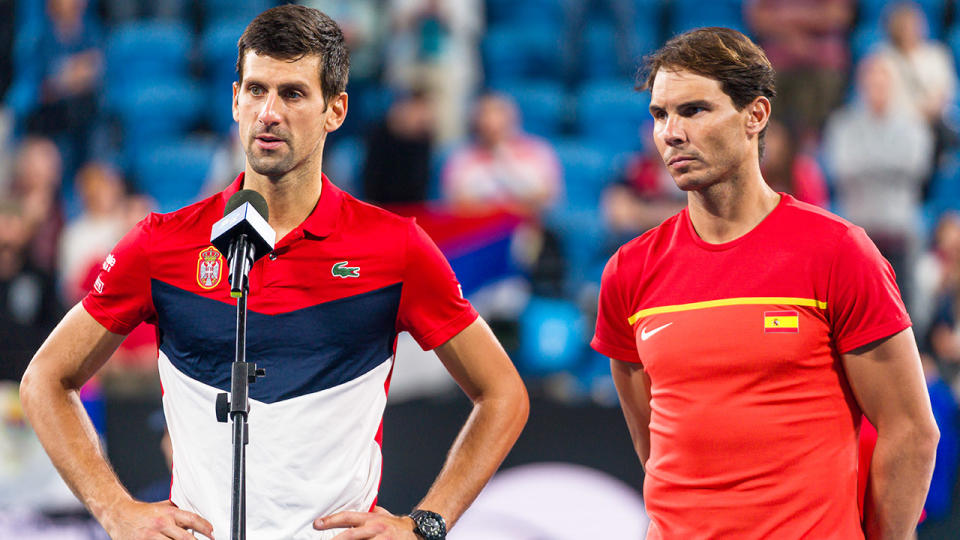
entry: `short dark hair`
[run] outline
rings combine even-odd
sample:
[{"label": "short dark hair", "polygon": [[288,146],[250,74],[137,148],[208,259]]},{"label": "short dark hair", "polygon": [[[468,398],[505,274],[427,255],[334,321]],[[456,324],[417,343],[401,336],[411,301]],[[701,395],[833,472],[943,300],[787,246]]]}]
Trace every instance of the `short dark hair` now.
[{"label": "short dark hair", "polygon": [[341,29],[330,17],[318,10],[298,5],[283,5],[263,11],[248,25],[238,41],[238,54],[236,68],[239,80],[243,81],[243,64],[247,51],[280,59],[294,61],[309,55],[318,55],[320,59],[320,81],[325,102],[345,91],[349,68],[349,56]]},{"label": "short dark hair", "polygon": [[[741,110],[759,96],[771,99],[776,95],[775,72],[764,51],[744,34],[738,31],[721,27],[708,27],[691,30],[673,37],[661,48],[645,58],[637,80],[643,81],[638,88],[645,91],[651,89],[659,69],[681,69],[719,81],[723,92],[730,97],[737,110]],[[765,127],[758,137],[760,154],[763,154]]]}]

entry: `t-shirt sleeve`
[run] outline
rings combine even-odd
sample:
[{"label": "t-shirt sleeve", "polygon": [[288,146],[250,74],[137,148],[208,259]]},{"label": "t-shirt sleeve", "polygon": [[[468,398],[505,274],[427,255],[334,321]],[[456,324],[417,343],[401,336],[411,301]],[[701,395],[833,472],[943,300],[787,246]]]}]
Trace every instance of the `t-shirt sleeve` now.
[{"label": "t-shirt sleeve", "polygon": [[155,315],[150,286],[150,267],[148,255],[145,250],[149,243],[148,217],[136,225],[115,247],[106,258],[96,279],[92,290],[83,298],[82,303],[87,312],[111,332],[126,335],[143,321],[154,319]]},{"label": "t-shirt sleeve", "polygon": [[595,333],[590,346],[601,354],[617,360],[636,363],[641,363],[636,347],[634,330],[628,320],[630,316],[628,299],[624,295],[620,281],[621,277],[618,271],[620,250],[608,262],[602,274],[598,305],[598,313]]},{"label": "t-shirt sleeve", "polygon": [[838,247],[831,270],[827,302],[827,311],[832,327],[834,339],[838,352],[845,353],[872,342],[892,335],[910,326],[911,322],[901,298],[892,267],[860,227],[851,227]]},{"label": "t-shirt sleeve", "polygon": [[430,237],[412,219],[408,230],[406,257],[398,318],[398,330],[409,332],[424,350],[430,350],[444,343],[471,324],[479,316],[472,305],[463,297],[461,288],[450,265]]}]

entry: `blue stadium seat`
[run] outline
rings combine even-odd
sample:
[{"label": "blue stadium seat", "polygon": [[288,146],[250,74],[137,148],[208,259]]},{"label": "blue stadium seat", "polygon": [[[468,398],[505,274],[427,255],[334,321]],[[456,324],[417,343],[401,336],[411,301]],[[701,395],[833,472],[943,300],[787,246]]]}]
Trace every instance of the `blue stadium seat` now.
[{"label": "blue stadium seat", "polygon": [[708,26],[722,26],[746,32],[746,26],[743,21],[742,0],[713,0],[706,2],[699,0],[671,0],[667,5],[670,35],[675,35],[693,28]]},{"label": "blue stadium seat", "polygon": [[601,192],[611,181],[615,172],[613,153],[597,147],[588,139],[577,138],[558,141],[554,146],[563,171],[564,192],[565,200],[564,207],[568,209],[598,209]]},{"label": "blue stadium seat", "polygon": [[922,210],[922,225],[928,233],[932,233],[941,214],[947,211],[960,211],[960,152],[956,151],[941,163],[931,182],[928,198]]},{"label": "blue stadium seat", "polygon": [[946,41],[947,46],[949,47],[953,56],[955,66],[960,72],[960,25],[957,25],[947,34]]},{"label": "blue stadium seat", "polygon": [[854,65],[864,58],[877,51],[884,42],[885,38],[885,33],[882,28],[874,24],[865,23],[858,26],[854,31],[850,40],[850,46],[852,58]]},{"label": "blue stadium seat", "polygon": [[535,375],[542,375],[571,370],[580,362],[586,350],[587,338],[587,326],[577,307],[569,300],[533,297],[519,319],[519,336],[518,367],[524,374]]},{"label": "blue stadium seat", "polygon": [[207,74],[208,96],[210,105],[207,109],[209,123],[214,130],[220,133],[225,133],[234,126],[230,96],[232,85],[237,79],[236,67],[237,51],[237,43],[248,21],[238,19],[231,21],[224,21],[205,30],[200,39],[203,62]]},{"label": "blue stadium seat", "polygon": [[581,135],[590,139],[593,144],[605,146],[615,153],[634,149],[640,146],[640,134],[650,120],[648,92],[638,92],[634,87],[634,81],[626,79],[604,81],[589,81],[581,87],[577,101],[577,123]]},{"label": "blue stadium seat", "polygon": [[544,217],[546,225],[560,237],[567,269],[566,284],[566,292],[573,297],[588,283],[599,283],[605,259],[610,254],[605,251],[609,238],[599,206],[592,207],[577,207],[561,206],[554,209]]},{"label": "blue stadium seat", "polygon": [[105,50],[106,68],[106,85],[109,91],[124,91],[129,84],[139,84],[149,81],[162,81],[171,78],[182,78],[188,74],[190,55],[193,50],[193,35],[187,26],[180,23],[165,21],[136,21],[120,25],[109,34]]},{"label": "blue stadium seat", "polygon": [[[131,147],[147,144],[156,139],[171,138],[185,135],[203,120],[203,110],[206,104],[205,94],[201,86],[187,79],[181,79],[158,83],[147,83],[131,86],[130,90],[114,97],[114,101],[109,103],[109,108],[119,117],[123,130],[125,144]],[[228,97],[221,95],[221,99],[229,101]]]},{"label": "blue stadium seat", "polygon": [[563,0],[486,0],[486,12],[488,23],[493,24],[505,23],[525,25],[531,23],[544,22],[562,27],[564,20]]},{"label": "blue stadium seat", "polygon": [[243,20],[250,21],[260,13],[265,10],[278,4],[278,2],[270,0],[203,0],[202,4],[204,13],[205,23],[208,28],[212,27],[219,26],[222,21]]},{"label": "blue stadium seat", "polygon": [[506,81],[510,81],[523,78],[526,74],[526,59],[522,53],[524,38],[522,29],[507,25],[498,25],[488,29],[481,44],[481,48],[485,77],[488,85],[496,85]]},{"label": "blue stadium seat", "polygon": [[493,89],[511,97],[516,103],[520,113],[523,127],[526,132],[544,137],[551,138],[558,135],[565,116],[566,96],[562,85],[558,82],[546,81],[524,81],[501,84]]},{"label": "blue stadium seat", "polygon": [[652,52],[662,43],[661,12],[663,8],[662,3],[658,0],[637,0],[637,16],[635,22],[635,52],[638,66],[643,56]]},{"label": "blue stadium seat", "polygon": [[519,79],[530,78],[559,80],[562,74],[562,27],[539,23],[530,23],[523,25],[501,25],[490,28],[486,34],[481,46],[485,76],[488,86],[495,86]]},{"label": "blue stadium seat", "polygon": [[216,147],[215,143],[202,139],[185,139],[144,148],[134,161],[134,179],[138,188],[155,199],[160,212],[168,212],[192,203],[196,201],[208,173]]},{"label": "blue stadium seat", "polygon": [[583,73],[587,79],[608,79],[618,75],[616,35],[616,29],[613,24],[606,21],[591,21],[586,27],[583,55]]}]

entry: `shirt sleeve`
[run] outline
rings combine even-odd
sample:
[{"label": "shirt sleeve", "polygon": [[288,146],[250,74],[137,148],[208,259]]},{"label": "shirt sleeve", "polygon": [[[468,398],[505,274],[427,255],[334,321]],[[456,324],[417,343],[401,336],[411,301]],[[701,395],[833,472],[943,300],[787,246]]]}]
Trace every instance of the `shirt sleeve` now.
[{"label": "shirt sleeve", "polygon": [[839,246],[831,269],[827,311],[832,327],[834,339],[838,352],[845,353],[872,342],[892,335],[910,326],[911,322],[901,298],[892,268],[861,227],[851,227]]},{"label": "shirt sleeve", "polygon": [[444,343],[471,324],[479,316],[472,305],[463,297],[461,288],[450,265],[432,240],[415,222],[411,220],[407,238],[406,258],[398,318],[398,330],[409,332],[424,350],[430,350]]},{"label": "shirt sleeve", "polygon": [[620,255],[619,250],[608,262],[602,274],[598,305],[598,313],[595,334],[591,342],[591,347],[601,354],[617,360],[636,363],[641,363],[636,347],[635,332],[628,320],[630,316],[628,299],[624,296],[618,270]]},{"label": "shirt sleeve", "polygon": [[88,313],[112,333],[127,335],[138,325],[145,320],[155,320],[155,311],[153,305],[150,284],[150,263],[145,247],[149,245],[148,217],[139,223],[121,239],[105,260],[91,290],[82,300],[82,304]]}]

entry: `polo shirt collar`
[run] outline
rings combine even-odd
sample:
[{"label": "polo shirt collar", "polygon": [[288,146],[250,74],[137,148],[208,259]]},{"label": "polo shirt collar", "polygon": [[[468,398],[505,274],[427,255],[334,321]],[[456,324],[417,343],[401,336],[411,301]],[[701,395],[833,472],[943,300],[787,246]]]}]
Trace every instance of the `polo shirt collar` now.
[{"label": "polo shirt collar", "polygon": [[[302,230],[316,237],[325,237],[334,232],[339,215],[343,196],[343,192],[330,181],[326,175],[322,173],[322,185],[320,199],[312,212],[294,231]],[[221,197],[224,207],[231,196],[243,188],[244,175],[242,171],[237,177],[226,189],[221,192]]]}]

